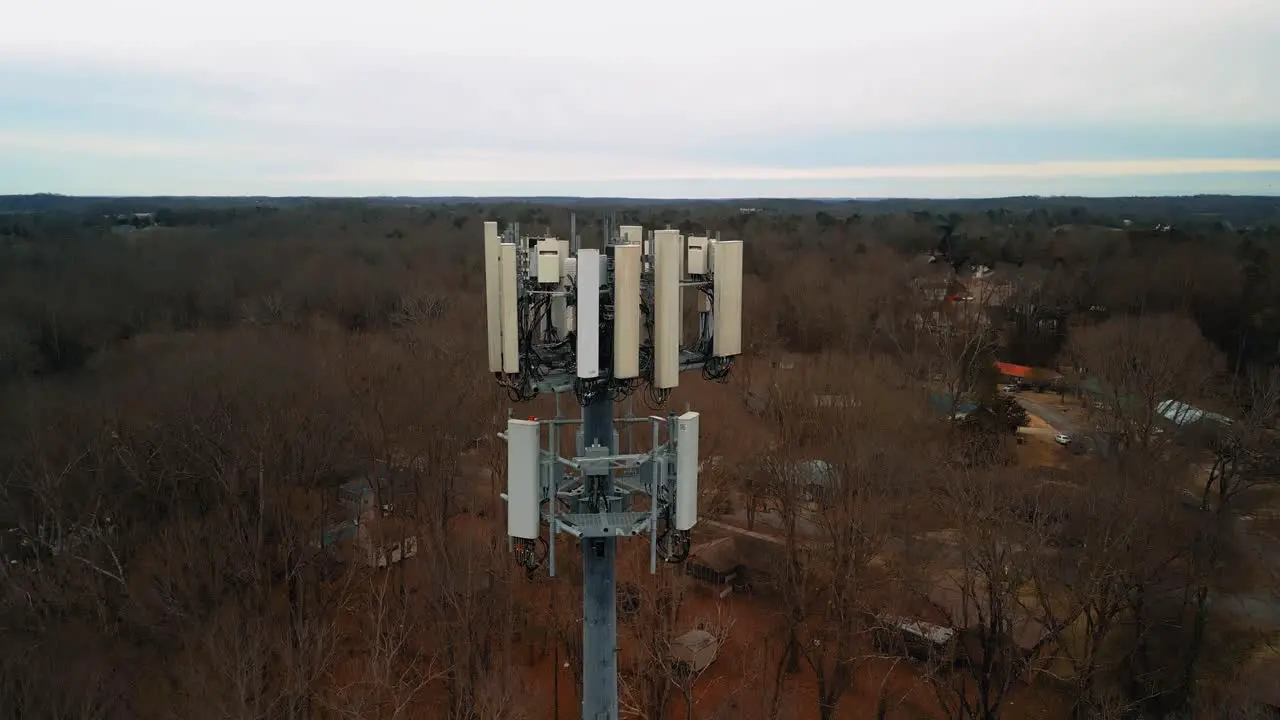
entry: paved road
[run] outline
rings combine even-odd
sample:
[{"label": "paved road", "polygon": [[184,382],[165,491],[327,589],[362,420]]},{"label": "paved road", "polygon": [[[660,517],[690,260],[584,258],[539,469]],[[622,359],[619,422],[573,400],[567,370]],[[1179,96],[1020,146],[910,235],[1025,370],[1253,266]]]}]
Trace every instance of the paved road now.
[{"label": "paved road", "polygon": [[1058,432],[1070,435],[1075,435],[1078,429],[1063,413],[1050,406],[1022,397],[1016,397],[1017,402],[1030,413],[1039,417],[1048,423]]}]

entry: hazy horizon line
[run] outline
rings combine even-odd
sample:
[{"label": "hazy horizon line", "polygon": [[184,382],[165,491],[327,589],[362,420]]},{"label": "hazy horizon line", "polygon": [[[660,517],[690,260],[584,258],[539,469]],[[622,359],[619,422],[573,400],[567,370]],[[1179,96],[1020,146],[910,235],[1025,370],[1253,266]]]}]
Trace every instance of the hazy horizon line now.
[{"label": "hazy horizon line", "polygon": [[1220,192],[1120,194],[1051,193],[1000,194],[975,196],[941,195],[889,195],[867,196],[823,195],[763,195],[681,196],[560,194],[411,194],[395,193],[343,195],[339,194],[185,193],[126,193],[122,194],[66,193],[50,191],[0,193],[0,197],[12,198],[51,197],[81,200],[179,199],[352,200],[380,199],[481,201],[634,200],[650,202],[802,201],[827,202],[942,201],[985,201],[1035,199],[1053,200],[1059,199],[1120,200],[1199,198],[1280,199],[1280,192],[1234,193]]}]

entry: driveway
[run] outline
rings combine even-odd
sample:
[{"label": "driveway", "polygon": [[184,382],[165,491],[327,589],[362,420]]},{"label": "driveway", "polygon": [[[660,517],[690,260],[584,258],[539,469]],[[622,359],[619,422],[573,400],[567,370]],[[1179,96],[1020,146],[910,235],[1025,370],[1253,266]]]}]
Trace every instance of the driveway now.
[{"label": "driveway", "polygon": [[[761,511],[756,514],[754,527],[760,534],[781,537],[784,532],[783,518],[779,513],[771,511]],[[826,533],[820,525],[812,519],[810,511],[802,510],[802,514],[797,519],[797,531],[800,536],[812,538],[824,537]],[[740,499],[735,498],[734,512],[720,516],[716,519],[728,525],[732,525],[745,531],[747,524],[747,514]]]},{"label": "driveway", "polygon": [[1077,433],[1077,429],[1064,413],[1042,403],[1018,396],[1016,400],[1026,411],[1042,419],[1049,424],[1058,432],[1073,436]]},{"label": "driveway", "polygon": [[1017,429],[1018,434],[1044,437],[1052,439],[1057,432],[1057,430],[1053,428],[1045,428],[1022,426]]}]

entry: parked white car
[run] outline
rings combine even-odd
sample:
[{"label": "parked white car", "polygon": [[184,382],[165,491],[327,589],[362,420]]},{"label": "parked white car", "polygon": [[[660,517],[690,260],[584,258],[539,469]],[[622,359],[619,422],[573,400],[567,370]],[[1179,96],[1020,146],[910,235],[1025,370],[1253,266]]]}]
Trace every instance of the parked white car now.
[{"label": "parked white car", "polygon": [[1054,440],[1058,443],[1064,446],[1070,444],[1071,440],[1070,436],[1062,433],[1059,433],[1054,435]]}]

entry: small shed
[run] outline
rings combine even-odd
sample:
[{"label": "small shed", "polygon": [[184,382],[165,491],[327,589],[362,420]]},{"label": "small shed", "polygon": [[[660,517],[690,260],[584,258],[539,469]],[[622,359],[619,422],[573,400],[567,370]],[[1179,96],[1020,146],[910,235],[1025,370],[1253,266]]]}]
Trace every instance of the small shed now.
[{"label": "small shed", "polygon": [[719,648],[719,642],[710,632],[700,629],[695,629],[671,640],[671,652],[674,665],[678,674],[683,675],[700,672],[709,666],[714,660]]}]

